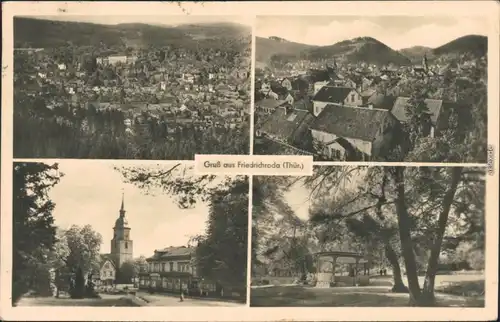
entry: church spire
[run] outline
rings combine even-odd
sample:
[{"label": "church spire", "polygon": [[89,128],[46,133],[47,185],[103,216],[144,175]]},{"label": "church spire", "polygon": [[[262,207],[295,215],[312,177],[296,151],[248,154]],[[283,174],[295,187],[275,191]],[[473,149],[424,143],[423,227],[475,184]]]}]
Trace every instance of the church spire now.
[{"label": "church spire", "polygon": [[120,215],[122,218],[125,214],[124,201],[124,192],[122,192],[122,199],[120,211]]},{"label": "church spire", "polygon": [[428,69],[428,62],[426,53],[424,53],[423,61],[422,64],[425,71],[429,70]]}]

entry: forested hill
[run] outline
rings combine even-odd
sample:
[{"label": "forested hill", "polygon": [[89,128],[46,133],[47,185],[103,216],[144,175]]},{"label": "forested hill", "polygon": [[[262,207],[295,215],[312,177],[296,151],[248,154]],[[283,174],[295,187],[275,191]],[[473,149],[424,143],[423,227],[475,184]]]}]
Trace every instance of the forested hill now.
[{"label": "forested hill", "polygon": [[421,46],[412,46],[414,47],[405,48],[398,51],[408,58],[414,63],[419,63],[421,62],[423,57],[425,56],[429,59],[433,55],[432,52],[433,49],[429,47]]},{"label": "forested hill", "polygon": [[315,46],[285,41],[277,37],[271,37],[269,38],[257,38],[256,45],[256,60],[262,62],[268,62],[282,58],[288,60],[292,60],[302,58],[314,60],[337,57],[349,62],[364,62],[376,64],[387,64],[392,63],[398,65],[407,65],[411,63],[408,58],[379,41],[370,37],[361,37],[343,41],[327,46]]},{"label": "forested hill", "polygon": [[487,54],[488,40],[486,36],[476,35],[468,35],[456,39],[452,41],[434,49],[433,52],[435,55],[458,54],[469,53],[474,54],[478,56],[483,56]]},{"label": "forested hill", "polygon": [[342,56],[346,61],[354,63],[359,62],[363,62],[381,65],[392,63],[396,65],[409,65],[410,61],[408,58],[378,40],[371,37],[360,37],[349,40],[342,41],[330,46],[325,46],[309,50],[309,56],[312,58],[328,58],[334,56]]},{"label": "forested hill", "polygon": [[302,58],[313,60],[328,59],[333,57],[337,57],[347,62],[351,63],[364,62],[378,65],[393,64],[401,66],[419,63],[426,53],[428,60],[431,60],[443,56],[468,53],[479,57],[487,54],[487,37],[476,35],[468,35],[456,39],[448,43],[436,48],[418,46],[402,49],[398,51],[394,50],[380,41],[371,37],[360,37],[343,41],[327,46],[315,46],[287,41],[278,37],[261,38],[257,36],[256,43],[256,62],[268,63],[274,61],[293,61]]},{"label": "forested hill", "polygon": [[14,38],[16,47],[36,47],[45,48],[66,46],[69,44],[75,46],[98,46],[105,45],[109,47],[135,47],[146,48],[150,46],[183,46],[187,47],[200,45],[213,46],[223,45],[233,41],[242,42],[251,35],[251,28],[242,25],[230,23],[193,24],[174,26],[153,25],[138,23],[133,23],[113,25],[104,25],[89,23],[76,22],[54,21],[20,17],[15,17],[14,22]]},{"label": "forested hill", "polygon": [[436,48],[418,46],[402,49],[399,51],[415,63],[420,62],[425,54],[430,61],[436,58],[451,55],[471,54],[478,57],[483,56],[487,54],[487,37],[478,35],[468,35],[456,39]]},{"label": "forested hill", "polygon": [[303,52],[311,48],[314,48],[315,46],[293,42],[277,37],[272,37],[266,38],[260,37],[256,37],[256,61],[259,62],[265,63],[269,62],[272,56],[277,55],[287,56],[289,55],[293,56],[298,55]]}]

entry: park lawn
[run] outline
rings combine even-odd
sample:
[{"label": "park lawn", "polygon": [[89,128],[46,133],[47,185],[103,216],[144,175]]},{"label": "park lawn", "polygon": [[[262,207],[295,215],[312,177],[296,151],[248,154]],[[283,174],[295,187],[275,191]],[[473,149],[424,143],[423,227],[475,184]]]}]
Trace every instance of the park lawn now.
[{"label": "park lawn", "polygon": [[44,297],[24,297],[19,300],[16,304],[16,306],[64,306],[62,307],[71,306],[101,307],[123,307],[138,306],[128,299],[124,297],[108,298],[100,298],[74,299],[66,298]]},{"label": "park lawn", "polygon": [[[321,307],[340,307],[344,306],[351,307],[401,307],[408,306],[409,296],[408,294],[391,293],[387,288],[380,288],[360,287],[320,289],[297,286],[279,286],[275,287],[252,289],[251,294],[251,306],[256,307],[268,306],[275,307],[294,307],[298,306]],[[480,307],[484,306],[484,300],[452,295],[436,293],[438,301],[438,306],[449,307],[447,306],[464,307]]]},{"label": "park lawn", "polygon": [[[251,306],[269,306],[274,307],[281,306],[340,307],[344,306],[367,307],[375,307],[388,306],[401,307],[408,306],[409,294],[390,293],[390,286],[379,282],[391,281],[391,277],[376,277],[378,286],[355,287],[317,288],[298,286],[275,286],[263,288],[251,288]],[[484,307],[484,275],[438,275],[436,279],[436,294],[438,306],[447,307],[451,306],[460,307]]]}]

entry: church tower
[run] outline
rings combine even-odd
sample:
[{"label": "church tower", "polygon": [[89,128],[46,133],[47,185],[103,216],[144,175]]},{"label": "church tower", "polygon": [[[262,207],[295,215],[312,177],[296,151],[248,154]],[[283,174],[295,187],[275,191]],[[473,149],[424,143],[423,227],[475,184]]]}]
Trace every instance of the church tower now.
[{"label": "church tower", "polygon": [[122,193],[122,201],[118,219],[115,222],[113,239],[111,241],[111,254],[120,268],[124,262],[133,260],[133,242],[130,238],[130,230],[131,230],[125,217],[126,212],[124,206],[124,196]]},{"label": "church tower", "polygon": [[422,66],[425,72],[429,71],[428,70],[428,63],[427,56],[425,53],[424,56],[422,60]]}]

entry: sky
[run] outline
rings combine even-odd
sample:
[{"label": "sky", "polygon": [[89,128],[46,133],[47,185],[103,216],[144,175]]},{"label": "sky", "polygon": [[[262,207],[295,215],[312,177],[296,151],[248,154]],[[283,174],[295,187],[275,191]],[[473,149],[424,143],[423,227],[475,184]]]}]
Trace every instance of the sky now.
[{"label": "sky", "polygon": [[393,49],[397,50],[414,46],[438,47],[459,37],[471,34],[488,35],[488,25],[486,19],[480,19],[476,17],[454,17],[450,16],[436,17],[382,16],[373,17],[357,16],[259,16],[256,23],[256,36],[264,37],[277,36],[293,42],[316,45],[331,45],[337,42],[358,37],[372,37],[384,43]]},{"label": "sky", "polygon": [[53,215],[55,219],[55,225],[63,229],[68,228],[72,225],[82,226],[89,224],[103,236],[103,243],[100,248],[102,253],[109,253],[115,220],[118,218],[123,192],[125,204],[126,218],[131,228],[130,234],[133,241],[133,258],[143,255],[148,257],[153,255],[154,250],[171,246],[186,246],[191,236],[204,233],[208,216],[208,208],[206,204],[198,203],[194,209],[180,209],[171,198],[159,189],[155,190],[149,196],[142,190],[131,184],[123,183],[121,174],[114,169],[114,165],[107,162],[63,161],[58,162],[60,172],[64,173],[64,177],[49,193],[50,198],[55,202],[56,206]]},{"label": "sky", "polygon": [[219,23],[223,22],[236,23],[246,25],[252,25],[252,19],[244,16],[215,16],[192,15],[148,16],[116,16],[102,15],[88,16],[66,15],[64,16],[32,16],[31,18],[62,21],[85,22],[98,24],[113,25],[124,23],[141,23],[157,25],[173,25],[203,23]]},{"label": "sky", "polygon": [[[319,197],[317,193],[311,193],[310,188],[306,186],[302,180],[292,185],[288,191],[284,195],[285,202],[289,205],[298,217],[303,220],[309,220],[309,209],[313,204],[315,200]],[[359,175],[355,175],[351,180],[351,182],[345,182],[343,188],[338,190],[338,192],[345,192],[356,187],[359,182],[363,179],[363,171]],[[335,191],[332,191],[332,194],[335,194]]]}]

